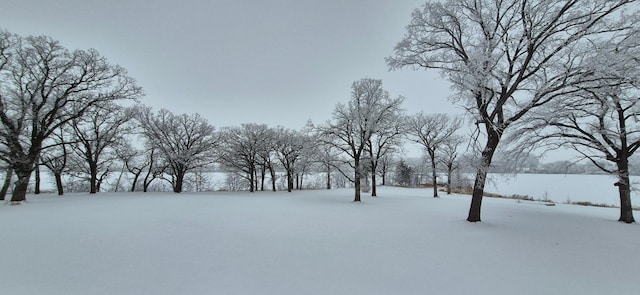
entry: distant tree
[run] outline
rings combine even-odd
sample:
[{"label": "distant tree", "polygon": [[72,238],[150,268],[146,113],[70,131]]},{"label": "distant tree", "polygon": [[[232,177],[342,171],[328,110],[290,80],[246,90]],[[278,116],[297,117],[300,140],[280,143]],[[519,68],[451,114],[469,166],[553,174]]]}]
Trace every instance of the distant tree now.
[{"label": "distant tree", "polygon": [[9,149],[0,151],[0,158],[11,165],[18,179],[13,190],[11,202],[20,202],[25,200],[29,180],[42,151],[44,141],[61,126],[84,115],[87,110],[97,104],[111,101],[140,98],[142,91],[122,67],[111,64],[94,49],[70,51],[60,45],[59,42],[45,36],[35,37],[22,37],[0,30],[0,80],[3,84],[0,88],[0,134]]},{"label": "distant tree", "polygon": [[451,194],[452,183],[453,177],[453,172],[459,168],[459,164],[457,160],[458,156],[458,149],[459,145],[463,142],[463,138],[458,135],[452,135],[447,141],[443,142],[442,148],[439,151],[439,162],[445,167],[447,174],[447,185],[446,189],[447,194]]},{"label": "distant tree", "polygon": [[404,159],[400,159],[395,168],[395,180],[398,185],[408,187],[406,186],[411,186],[412,182],[412,180],[414,177],[414,169],[405,162]]},{"label": "distant tree", "polygon": [[158,155],[167,166],[171,177],[170,181],[175,193],[182,192],[185,174],[197,168],[213,163],[215,159],[214,152],[219,144],[219,136],[214,127],[198,114],[189,115],[185,114],[176,115],[165,109],[161,109],[157,113],[153,113],[149,107],[140,107],[138,111],[137,117],[149,145],[156,147]]},{"label": "distant tree", "polygon": [[560,97],[577,91],[582,82],[592,79],[589,73],[584,71],[581,64],[590,59],[588,43],[594,40],[607,38],[610,33],[625,27],[621,22],[636,21],[634,17],[618,16],[617,12],[627,11],[630,15],[637,10],[632,4],[634,0],[618,0],[614,1],[546,0],[527,1],[523,0],[449,0],[445,1],[429,1],[414,11],[404,39],[395,47],[395,56],[386,59],[391,69],[411,68],[440,69],[459,93],[458,98],[483,128],[485,143],[481,150],[480,164],[477,169],[472,200],[467,221],[476,222],[481,220],[481,206],[488,169],[505,131],[532,111]]},{"label": "distant tree", "polygon": [[[378,126],[367,142],[366,148],[370,162],[371,190],[371,196],[377,196],[377,180],[376,178],[380,163],[384,157],[399,149],[406,131],[406,122],[403,109],[396,108],[392,110],[379,121]],[[400,98],[401,102],[405,98]]]},{"label": "distant tree", "polygon": [[113,168],[111,166],[118,157],[116,152],[119,146],[124,140],[124,135],[129,132],[127,122],[132,119],[133,111],[112,103],[105,103],[92,106],[85,115],[70,121],[73,136],[72,140],[74,144],[70,145],[72,149],[76,164],[76,169],[87,175],[90,187],[89,194],[94,194],[100,191],[100,186]]},{"label": "distant tree", "polygon": [[222,130],[222,139],[219,154],[219,160],[222,165],[234,171],[240,172],[249,184],[249,191],[253,192],[257,189],[256,182],[256,168],[258,164],[259,157],[258,153],[262,148],[264,141],[264,137],[267,133],[268,127],[263,124],[247,123],[237,127],[229,127]]},{"label": "distant tree", "polygon": [[455,134],[461,126],[461,120],[450,116],[446,114],[426,114],[421,112],[409,118],[408,123],[408,132],[410,137],[424,148],[429,157],[431,166],[433,191],[433,196],[438,198],[437,181],[437,161],[436,157],[441,149],[448,148],[447,143],[453,140],[457,140]]},{"label": "distant tree", "polygon": [[332,120],[325,126],[319,128],[320,137],[324,143],[329,144],[344,153],[348,157],[345,161],[353,170],[352,176],[343,171],[339,170],[344,176],[354,183],[355,191],[354,202],[361,202],[362,158],[371,137],[388,117],[398,112],[403,101],[403,97],[391,98],[388,92],[382,88],[382,80],[368,79],[358,80],[352,84],[351,98],[347,104],[339,104],[335,107]]},{"label": "distant tree", "polygon": [[297,162],[303,155],[305,147],[305,142],[307,139],[299,132],[281,127],[277,129],[276,136],[277,134],[275,149],[280,163],[286,172],[287,182],[287,191],[290,192],[294,189],[294,176],[296,172],[295,170]]},{"label": "distant tree", "polygon": [[377,171],[382,179],[382,186],[387,185],[387,177],[390,170],[393,169],[392,166],[394,159],[393,153],[396,151],[392,149],[388,151],[379,159],[379,163]]},{"label": "distant tree", "polygon": [[311,142],[316,144],[317,150],[316,158],[316,162],[320,165],[322,171],[326,173],[326,184],[325,189],[332,189],[332,174],[334,170],[341,163],[340,158],[340,152],[336,148],[331,145],[326,144],[317,138]]}]

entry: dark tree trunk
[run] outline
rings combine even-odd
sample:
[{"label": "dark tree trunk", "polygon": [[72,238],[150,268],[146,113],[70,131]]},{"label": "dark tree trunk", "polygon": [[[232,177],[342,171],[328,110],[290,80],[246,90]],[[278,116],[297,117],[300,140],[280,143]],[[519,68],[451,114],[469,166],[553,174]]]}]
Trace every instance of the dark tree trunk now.
[{"label": "dark tree trunk", "polygon": [[41,192],[40,188],[41,178],[40,171],[40,167],[37,163],[35,166],[35,181],[34,190],[34,194],[40,194]]},{"label": "dark tree trunk", "polygon": [[140,175],[140,173],[135,173],[134,176],[130,190],[132,192],[134,192],[136,189],[137,182]]},{"label": "dark tree trunk", "polygon": [[481,207],[487,173],[495,151],[500,139],[500,135],[496,132],[490,132],[484,149],[481,154],[481,163],[477,170],[472,196],[472,200],[467,221],[472,222],[477,222],[481,221]]},{"label": "dark tree trunk", "polygon": [[371,195],[372,197],[376,197],[377,196],[376,183],[376,177],[375,168],[372,168],[371,179]]},{"label": "dark tree trunk", "polygon": [[56,183],[57,191],[58,195],[61,196],[65,193],[64,192],[63,186],[61,173],[57,173],[57,171],[54,175]]},{"label": "dark tree trunk", "polygon": [[[31,173],[32,173],[32,169],[25,167],[18,168],[14,168],[18,179],[15,184],[14,191],[13,189],[12,195],[11,202],[21,202],[26,200],[26,196],[29,182]],[[24,166],[29,166],[27,165],[21,165]]]},{"label": "dark tree trunk", "polygon": [[330,190],[331,188],[331,173],[330,169],[327,169],[326,187],[326,189]]},{"label": "dark tree trunk", "polygon": [[276,190],[276,174],[273,168],[274,167],[271,167],[269,168],[271,177],[272,191],[275,192]]},{"label": "dark tree trunk", "polygon": [[631,223],[635,222],[633,215],[633,210],[631,202],[630,185],[628,166],[628,158],[623,156],[624,157],[619,157],[620,159],[617,163],[618,169],[618,173],[619,181],[615,184],[618,188],[620,200],[620,215],[619,222]]},{"label": "dark tree trunk", "polygon": [[299,190],[300,188],[300,175],[301,174],[297,173],[295,175],[295,181],[296,189]]},{"label": "dark tree trunk", "polygon": [[97,169],[97,165],[96,165],[93,163],[89,163],[90,181],[90,194],[94,194],[96,193],[98,189],[97,184],[97,173],[98,173]]},{"label": "dark tree trunk", "polygon": [[260,182],[261,187],[260,190],[263,191],[264,191],[264,186],[266,175],[266,170],[264,166],[261,169],[261,184]]},{"label": "dark tree trunk", "polygon": [[176,193],[181,193],[185,174],[186,173],[182,171],[178,171],[176,174],[176,177],[174,186],[173,191]]},{"label": "dark tree trunk", "polygon": [[361,173],[360,168],[361,170],[359,158],[358,160],[357,156],[354,163],[355,167],[354,172],[354,181],[355,193],[354,202],[361,202]]},{"label": "dark tree trunk", "polygon": [[13,168],[9,167],[5,172],[5,179],[3,183],[2,187],[0,190],[0,200],[5,200],[11,181],[13,174]]},{"label": "dark tree trunk", "polygon": [[433,195],[434,199],[438,197],[437,180],[436,163],[435,158],[435,151],[431,151],[430,149],[429,153],[431,161],[432,175]]},{"label": "dark tree trunk", "polygon": [[287,169],[287,191],[291,193],[294,187],[293,172],[290,170],[292,169]]},{"label": "dark tree trunk", "polygon": [[448,196],[450,193],[451,195],[452,174],[453,172],[453,165],[452,163],[448,163],[447,166],[447,186],[446,188]]}]

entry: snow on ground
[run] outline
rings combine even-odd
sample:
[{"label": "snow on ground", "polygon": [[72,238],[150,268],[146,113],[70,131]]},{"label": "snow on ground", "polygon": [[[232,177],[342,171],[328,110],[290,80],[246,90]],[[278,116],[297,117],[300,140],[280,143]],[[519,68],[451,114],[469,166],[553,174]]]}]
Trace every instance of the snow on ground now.
[{"label": "snow on ground", "polygon": [[54,196],[29,196],[29,203],[18,206],[0,206],[0,230],[2,234],[0,272],[2,294],[394,294],[640,294],[640,255],[640,225],[617,223],[618,209],[586,207],[561,204],[551,207],[534,202],[484,198],[482,223],[465,222],[470,198],[466,196],[444,196],[438,199],[428,197],[430,190],[382,187],[377,198],[365,197],[363,203],[352,203],[352,190],[237,193],[224,192],[202,193],[102,193],[95,196],[72,194],[61,198]]}]

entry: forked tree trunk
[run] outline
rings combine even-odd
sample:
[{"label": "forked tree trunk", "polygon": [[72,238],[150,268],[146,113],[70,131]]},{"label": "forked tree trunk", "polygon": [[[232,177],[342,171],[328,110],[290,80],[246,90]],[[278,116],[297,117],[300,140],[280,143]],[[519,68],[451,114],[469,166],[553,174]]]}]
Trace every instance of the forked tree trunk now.
[{"label": "forked tree trunk", "polygon": [[625,157],[621,157],[617,164],[618,168],[618,175],[619,181],[615,184],[618,188],[620,201],[620,215],[619,222],[631,223],[635,222],[633,215],[633,210],[631,202],[630,186],[630,182],[628,168],[628,159]]},{"label": "forked tree trunk", "polygon": [[29,182],[31,173],[32,173],[32,169],[27,168],[23,169],[15,169],[15,172],[18,179],[15,184],[14,191],[13,189],[12,195],[11,202],[21,202],[26,200],[26,196]]},{"label": "forked tree trunk", "polygon": [[0,200],[5,200],[9,187],[11,183],[11,180],[13,176],[13,168],[9,167],[5,172],[5,179],[3,183],[2,187],[0,190]]},{"label": "forked tree trunk", "polygon": [[467,221],[472,222],[477,222],[481,221],[481,207],[487,173],[497,146],[501,137],[495,132],[490,132],[484,149],[481,154],[481,162],[477,170],[472,196],[472,200],[468,216]]}]

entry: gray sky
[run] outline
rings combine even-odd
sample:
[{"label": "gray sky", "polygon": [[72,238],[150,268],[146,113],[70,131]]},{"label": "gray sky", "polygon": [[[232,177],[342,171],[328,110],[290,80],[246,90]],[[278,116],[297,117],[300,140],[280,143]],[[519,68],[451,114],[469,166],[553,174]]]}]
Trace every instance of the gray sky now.
[{"label": "gray sky", "polygon": [[318,123],[329,119],[334,106],[349,99],[351,83],[362,78],[382,79],[392,96],[402,95],[407,97],[405,106],[409,112],[463,112],[446,99],[450,95],[449,84],[435,72],[405,70],[389,72],[383,58],[393,53],[393,47],[402,38],[412,10],[423,4],[422,0],[269,0],[154,1],[142,0],[63,0],[53,1],[31,0],[0,0],[0,28],[22,35],[49,35],[70,49],[95,48],[112,62],[125,67],[144,89],[147,95],[142,102],[157,109],[163,107],[178,113],[200,113],[217,127],[236,125],[250,122],[301,128],[309,118]]}]

